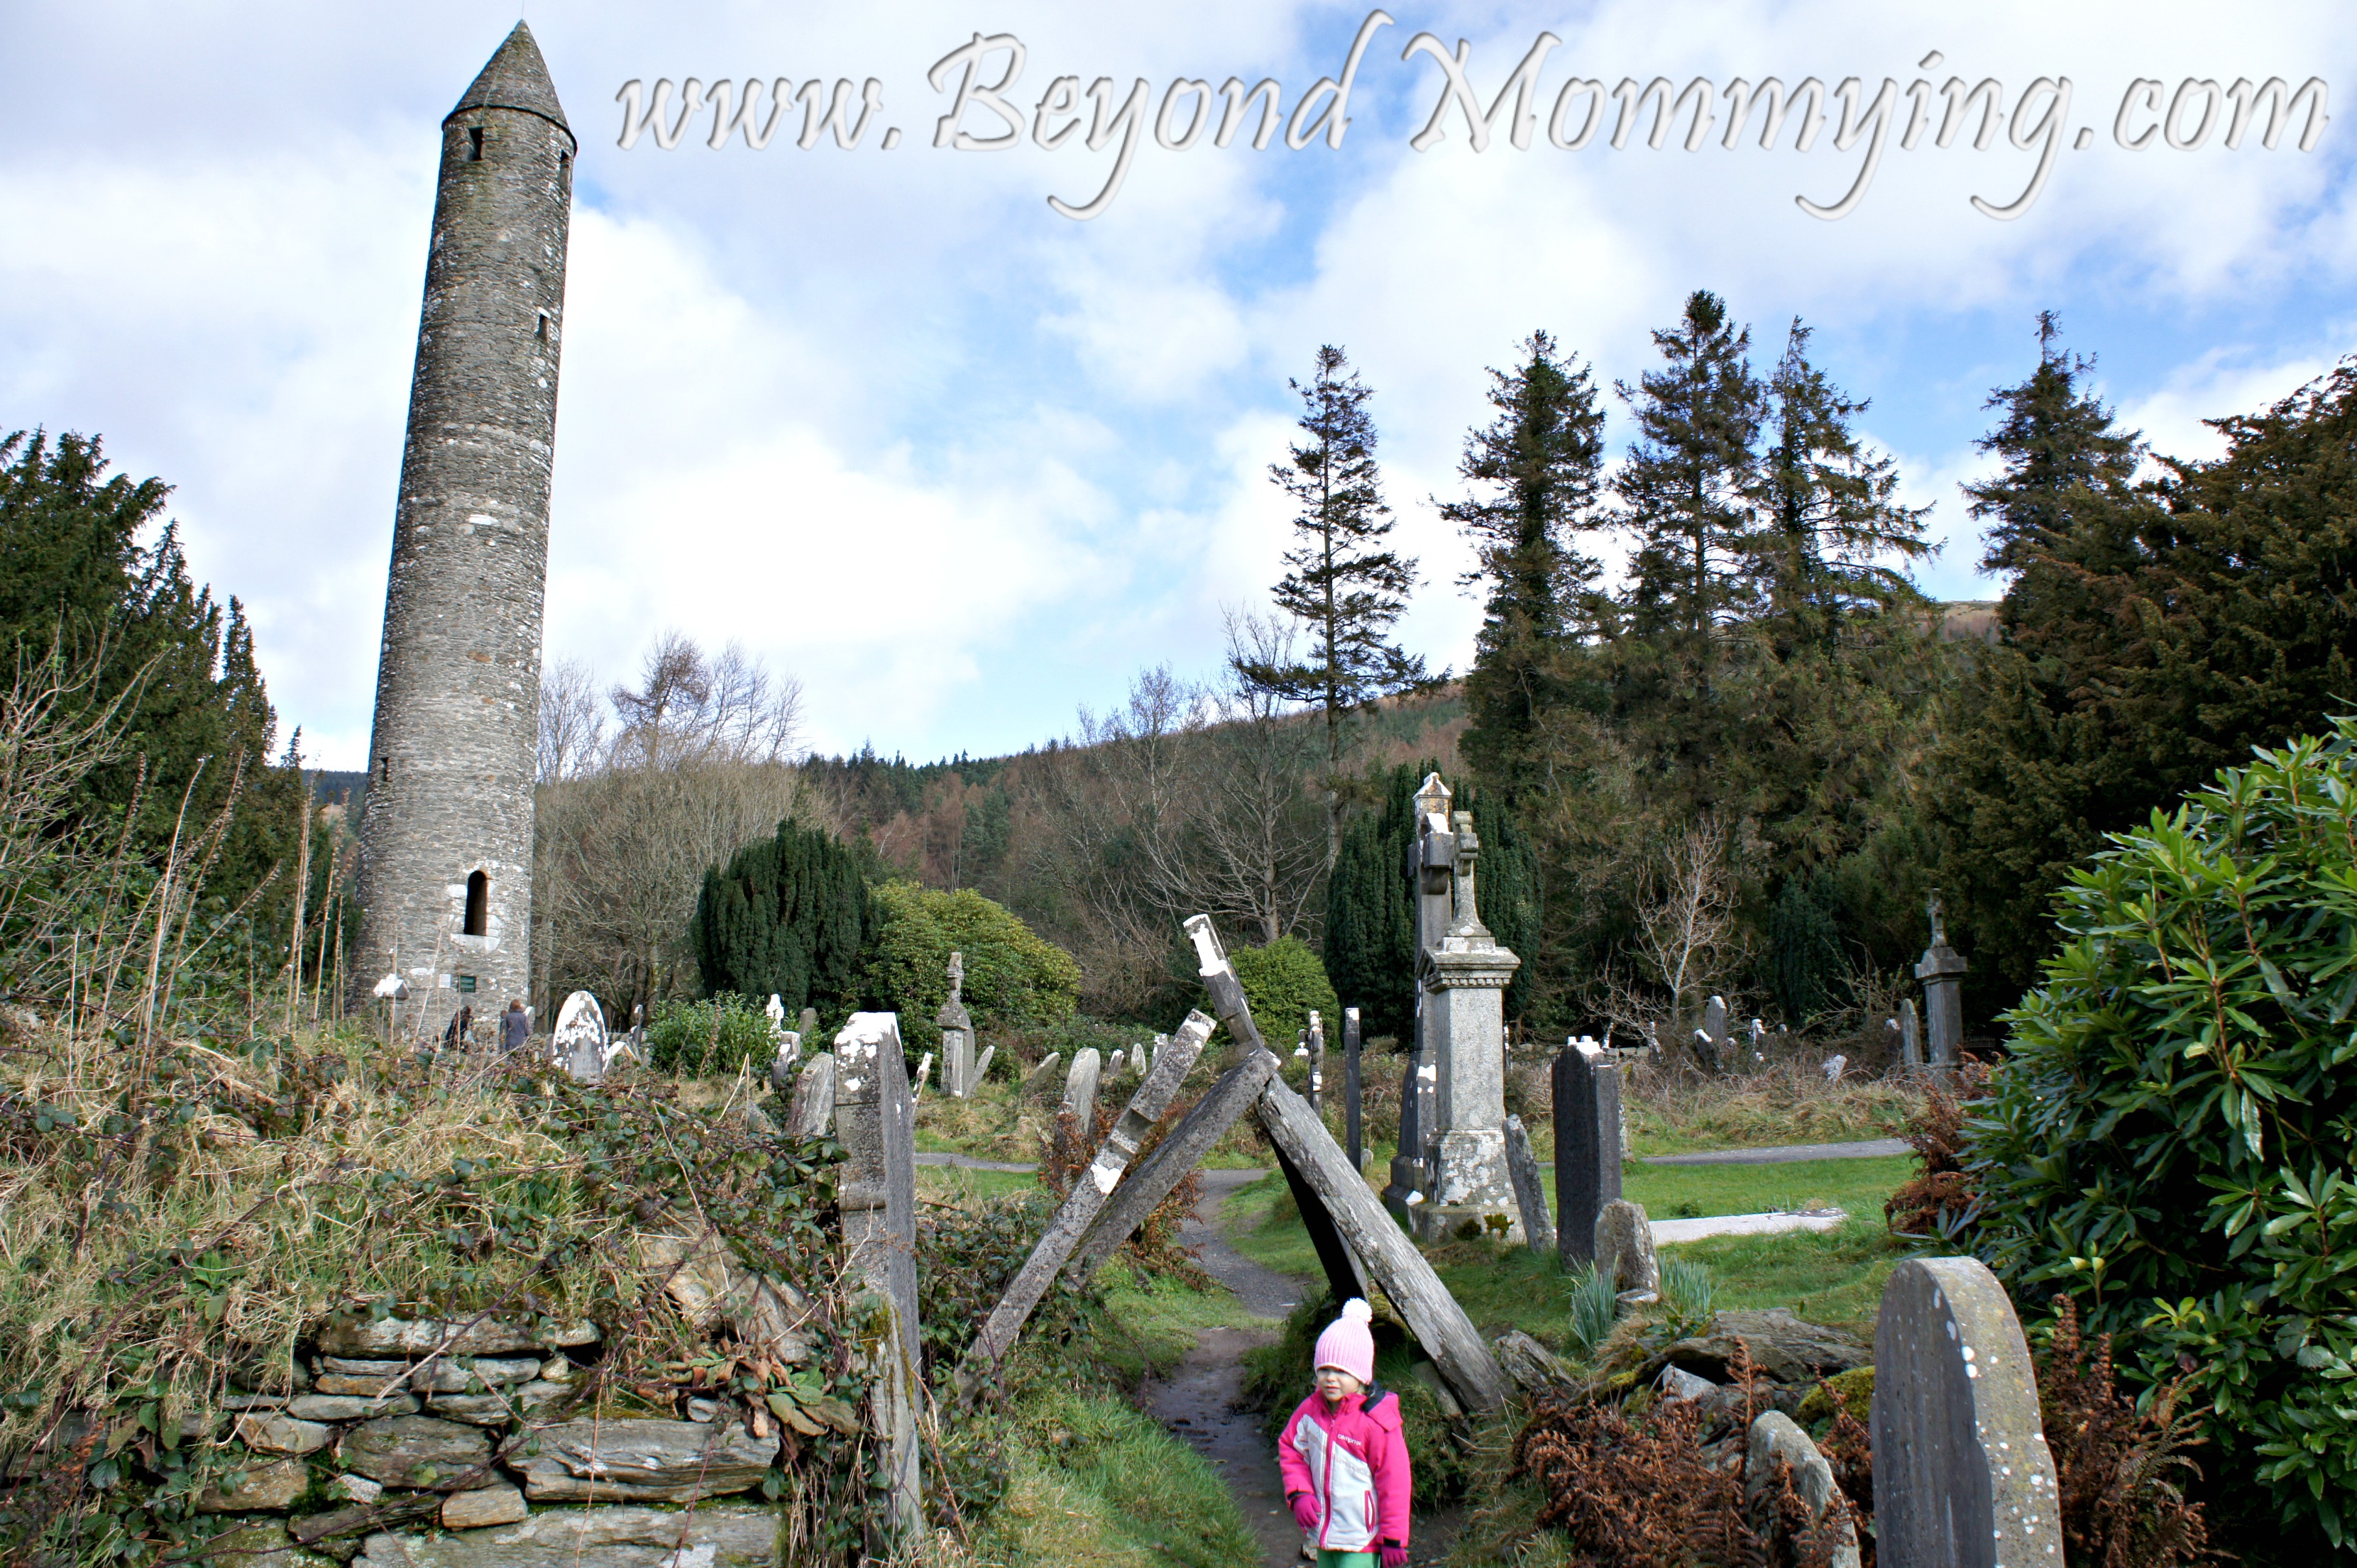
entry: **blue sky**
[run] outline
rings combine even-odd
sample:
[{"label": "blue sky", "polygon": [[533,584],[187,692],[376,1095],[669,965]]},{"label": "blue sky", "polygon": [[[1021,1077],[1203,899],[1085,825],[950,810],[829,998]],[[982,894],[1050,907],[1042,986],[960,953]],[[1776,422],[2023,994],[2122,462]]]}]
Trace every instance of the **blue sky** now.
[{"label": "blue sky", "polygon": [[[662,628],[744,644],[806,683],[812,744],[930,756],[1018,748],[1116,699],[1141,665],[1215,671],[1223,607],[1259,607],[1285,547],[1286,509],[1266,478],[1317,345],[1343,344],[1374,389],[1389,498],[1426,575],[1402,632],[1436,666],[1466,662],[1479,607],[1453,586],[1466,552],[1436,516],[1486,379],[1538,327],[1614,379],[1634,381],[1691,288],[1723,292],[1770,360],[1797,313],[1835,381],[1874,404],[1863,422],[1946,544],[1919,580],[1940,597],[1993,597],[1954,486],[1982,469],[1983,399],[2033,363],[2035,312],[2053,307],[2126,419],[2174,454],[2215,450],[2201,418],[2261,407],[2357,348],[2357,223],[2342,125],[2226,150],[2222,118],[2198,150],[2119,148],[2113,118],[2132,81],[2268,80],[2349,88],[2357,16],[2344,5],[1394,5],[1354,79],[1342,145],[1159,148],[1147,126],[1118,195],[1087,222],[1056,214],[1104,185],[1118,145],[967,152],[932,145],[950,102],[926,72],[977,33],[1020,38],[1028,59],[1008,95],[1028,116],[1057,76],[1147,82],[1153,109],[1173,79],[1278,81],[1285,112],[1342,62],[1369,7],[1260,4],[1069,7],[951,0],[896,6],[536,4],[527,9],[583,149],[573,226],[546,650],[621,679]],[[167,477],[197,571],[251,607],[274,699],[321,765],[362,763],[440,120],[516,17],[502,6],[139,5],[98,4],[0,14],[0,424],[100,432],[124,468]],[[767,150],[708,148],[708,112],[673,147],[619,147],[623,82],[877,80],[898,147],[794,147],[800,111]],[[1809,153],[1720,145],[1730,81],[1895,83],[1889,144],[1856,210],[1827,222],[1794,202],[1833,203],[1858,174],[1871,136],[1839,150],[1840,101]],[[1514,148],[1506,118],[1479,154],[1458,113],[1428,151],[1409,145],[1442,92],[1435,60],[1401,55],[1425,31],[1456,49],[1485,108],[1544,31],[1530,147]],[[1699,151],[1646,145],[1652,113],[1613,150],[1614,84],[1706,81],[1717,119]],[[1946,79],[1996,80],[2008,122],[1987,149],[1934,145]],[[1993,221],[1969,201],[2012,202],[2038,166],[2039,80],[2069,77],[2072,94],[2048,183],[2020,217]],[[1549,145],[1548,114],[1571,77],[1604,84],[1604,128],[1577,152]],[[1926,80],[1932,134],[1900,147],[1916,80]],[[2198,85],[2179,110],[2188,140],[2208,94]],[[1004,128],[978,106],[962,123],[975,136]]]}]

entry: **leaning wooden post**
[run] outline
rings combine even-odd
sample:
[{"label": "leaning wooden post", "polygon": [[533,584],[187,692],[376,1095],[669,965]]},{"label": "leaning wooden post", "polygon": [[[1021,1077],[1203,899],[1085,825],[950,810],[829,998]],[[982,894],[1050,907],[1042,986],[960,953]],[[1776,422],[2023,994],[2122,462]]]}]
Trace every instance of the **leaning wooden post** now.
[{"label": "leaning wooden post", "polygon": [[1363,1172],[1365,1163],[1362,1131],[1361,1047],[1360,1009],[1348,1006],[1343,1013],[1344,1084],[1346,1135],[1346,1150],[1353,1168]]},{"label": "leaning wooden post", "polygon": [[835,1122],[845,1154],[837,1182],[845,1270],[879,1305],[862,1336],[862,1354],[872,1381],[870,1427],[882,1446],[874,1487],[881,1495],[883,1536],[895,1541],[923,1529],[920,1460],[916,1425],[916,1405],[921,1388],[914,1239],[914,1110],[897,1021],[893,1013],[854,1014],[836,1038]]},{"label": "leaning wooden post", "polygon": [[1083,1281],[1135,1230],[1238,1120],[1250,1112],[1260,1091],[1281,1064],[1264,1044],[1243,994],[1208,916],[1199,915],[1185,921],[1185,929],[1197,948],[1200,971],[1216,1015],[1235,1042],[1235,1062],[1175,1129],[1118,1188],[1075,1253],[1070,1267],[1074,1279]]},{"label": "leaning wooden post", "polygon": [[[1483,1412],[1501,1407],[1509,1393],[1506,1379],[1473,1326],[1410,1237],[1394,1220],[1307,1104],[1279,1080],[1270,1080],[1257,1102],[1262,1124],[1318,1199],[1316,1205],[1364,1262],[1367,1272],[1397,1308],[1466,1410]],[[1304,1219],[1309,1220],[1312,1205],[1304,1203]]]},{"label": "leaning wooden post", "polygon": [[1104,1206],[1150,1129],[1161,1119],[1214,1027],[1212,1019],[1197,1011],[1189,1016],[1129,1102],[1020,1270],[1008,1285],[958,1368],[955,1388],[960,1401],[968,1400],[1012,1349],[1027,1319]]},{"label": "leaning wooden post", "polygon": [[1178,1124],[1115,1189],[1074,1251],[1068,1268],[1074,1280],[1083,1282],[1135,1232],[1237,1121],[1251,1111],[1263,1087],[1278,1068],[1275,1058],[1265,1051],[1223,1074]]}]

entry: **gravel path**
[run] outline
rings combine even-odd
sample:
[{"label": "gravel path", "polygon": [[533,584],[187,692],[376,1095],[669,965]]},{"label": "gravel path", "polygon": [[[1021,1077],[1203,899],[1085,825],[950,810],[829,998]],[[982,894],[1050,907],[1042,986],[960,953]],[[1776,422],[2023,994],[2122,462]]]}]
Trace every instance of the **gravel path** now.
[{"label": "gravel path", "polygon": [[[1302,1539],[1286,1503],[1273,1448],[1263,1434],[1259,1413],[1234,1408],[1241,1392],[1243,1354],[1275,1341],[1283,1318],[1298,1305],[1311,1282],[1276,1273],[1243,1256],[1229,1243],[1218,1218],[1226,1197],[1267,1174],[1258,1170],[1201,1170],[1204,1193],[1181,1235],[1208,1273],[1236,1294],[1241,1308],[1257,1322],[1201,1330],[1196,1347],[1168,1381],[1153,1387],[1146,1408],[1222,1476],[1264,1548],[1265,1568],[1299,1568]],[[1411,1560],[1415,1568],[1435,1568],[1444,1563],[1462,1520],[1454,1509],[1415,1520]]]},{"label": "gravel path", "polygon": [[1713,1151],[1644,1157],[1642,1163],[1664,1165],[1702,1165],[1773,1164],[1846,1158],[1886,1157],[1911,1153],[1911,1145],[1899,1138],[1855,1142]]}]

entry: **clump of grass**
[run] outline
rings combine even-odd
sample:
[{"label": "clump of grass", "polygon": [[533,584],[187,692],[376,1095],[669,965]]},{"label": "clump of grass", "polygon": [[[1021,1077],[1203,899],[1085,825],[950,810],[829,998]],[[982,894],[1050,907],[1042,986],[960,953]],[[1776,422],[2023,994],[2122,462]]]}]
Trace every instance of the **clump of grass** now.
[{"label": "clump of grass", "polygon": [[1567,1348],[1580,1360],[1590,1360],[1611,1332],[1620,1311],[1613,1278],[1592,1264],[1573,1282],[1569,1291]]},{"label": "clump of grass", "polygon": [[1709,1267],[1695,1259],[1672,1256],[1660,1260],[1660,1294],[1669,1312],[1682,1323],[1706,1326],[1713,1317],[1715,1288]]}]

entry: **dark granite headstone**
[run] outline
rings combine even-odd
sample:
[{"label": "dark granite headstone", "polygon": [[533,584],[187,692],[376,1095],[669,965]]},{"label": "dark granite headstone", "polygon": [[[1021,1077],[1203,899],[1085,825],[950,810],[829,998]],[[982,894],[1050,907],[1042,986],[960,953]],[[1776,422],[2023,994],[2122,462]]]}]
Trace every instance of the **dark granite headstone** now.
[{"label": "dark granite headstone", "polygon": [[1620,1106],[1619,1069],[1608,1053],[1568,1046],[1555,1058],[1552,1072],[1557,1213],[1556,1230],[1559,1259],[1567,1272],[1591,1262],[1596,1221],[1604,1206],[1621,1196]]}]

